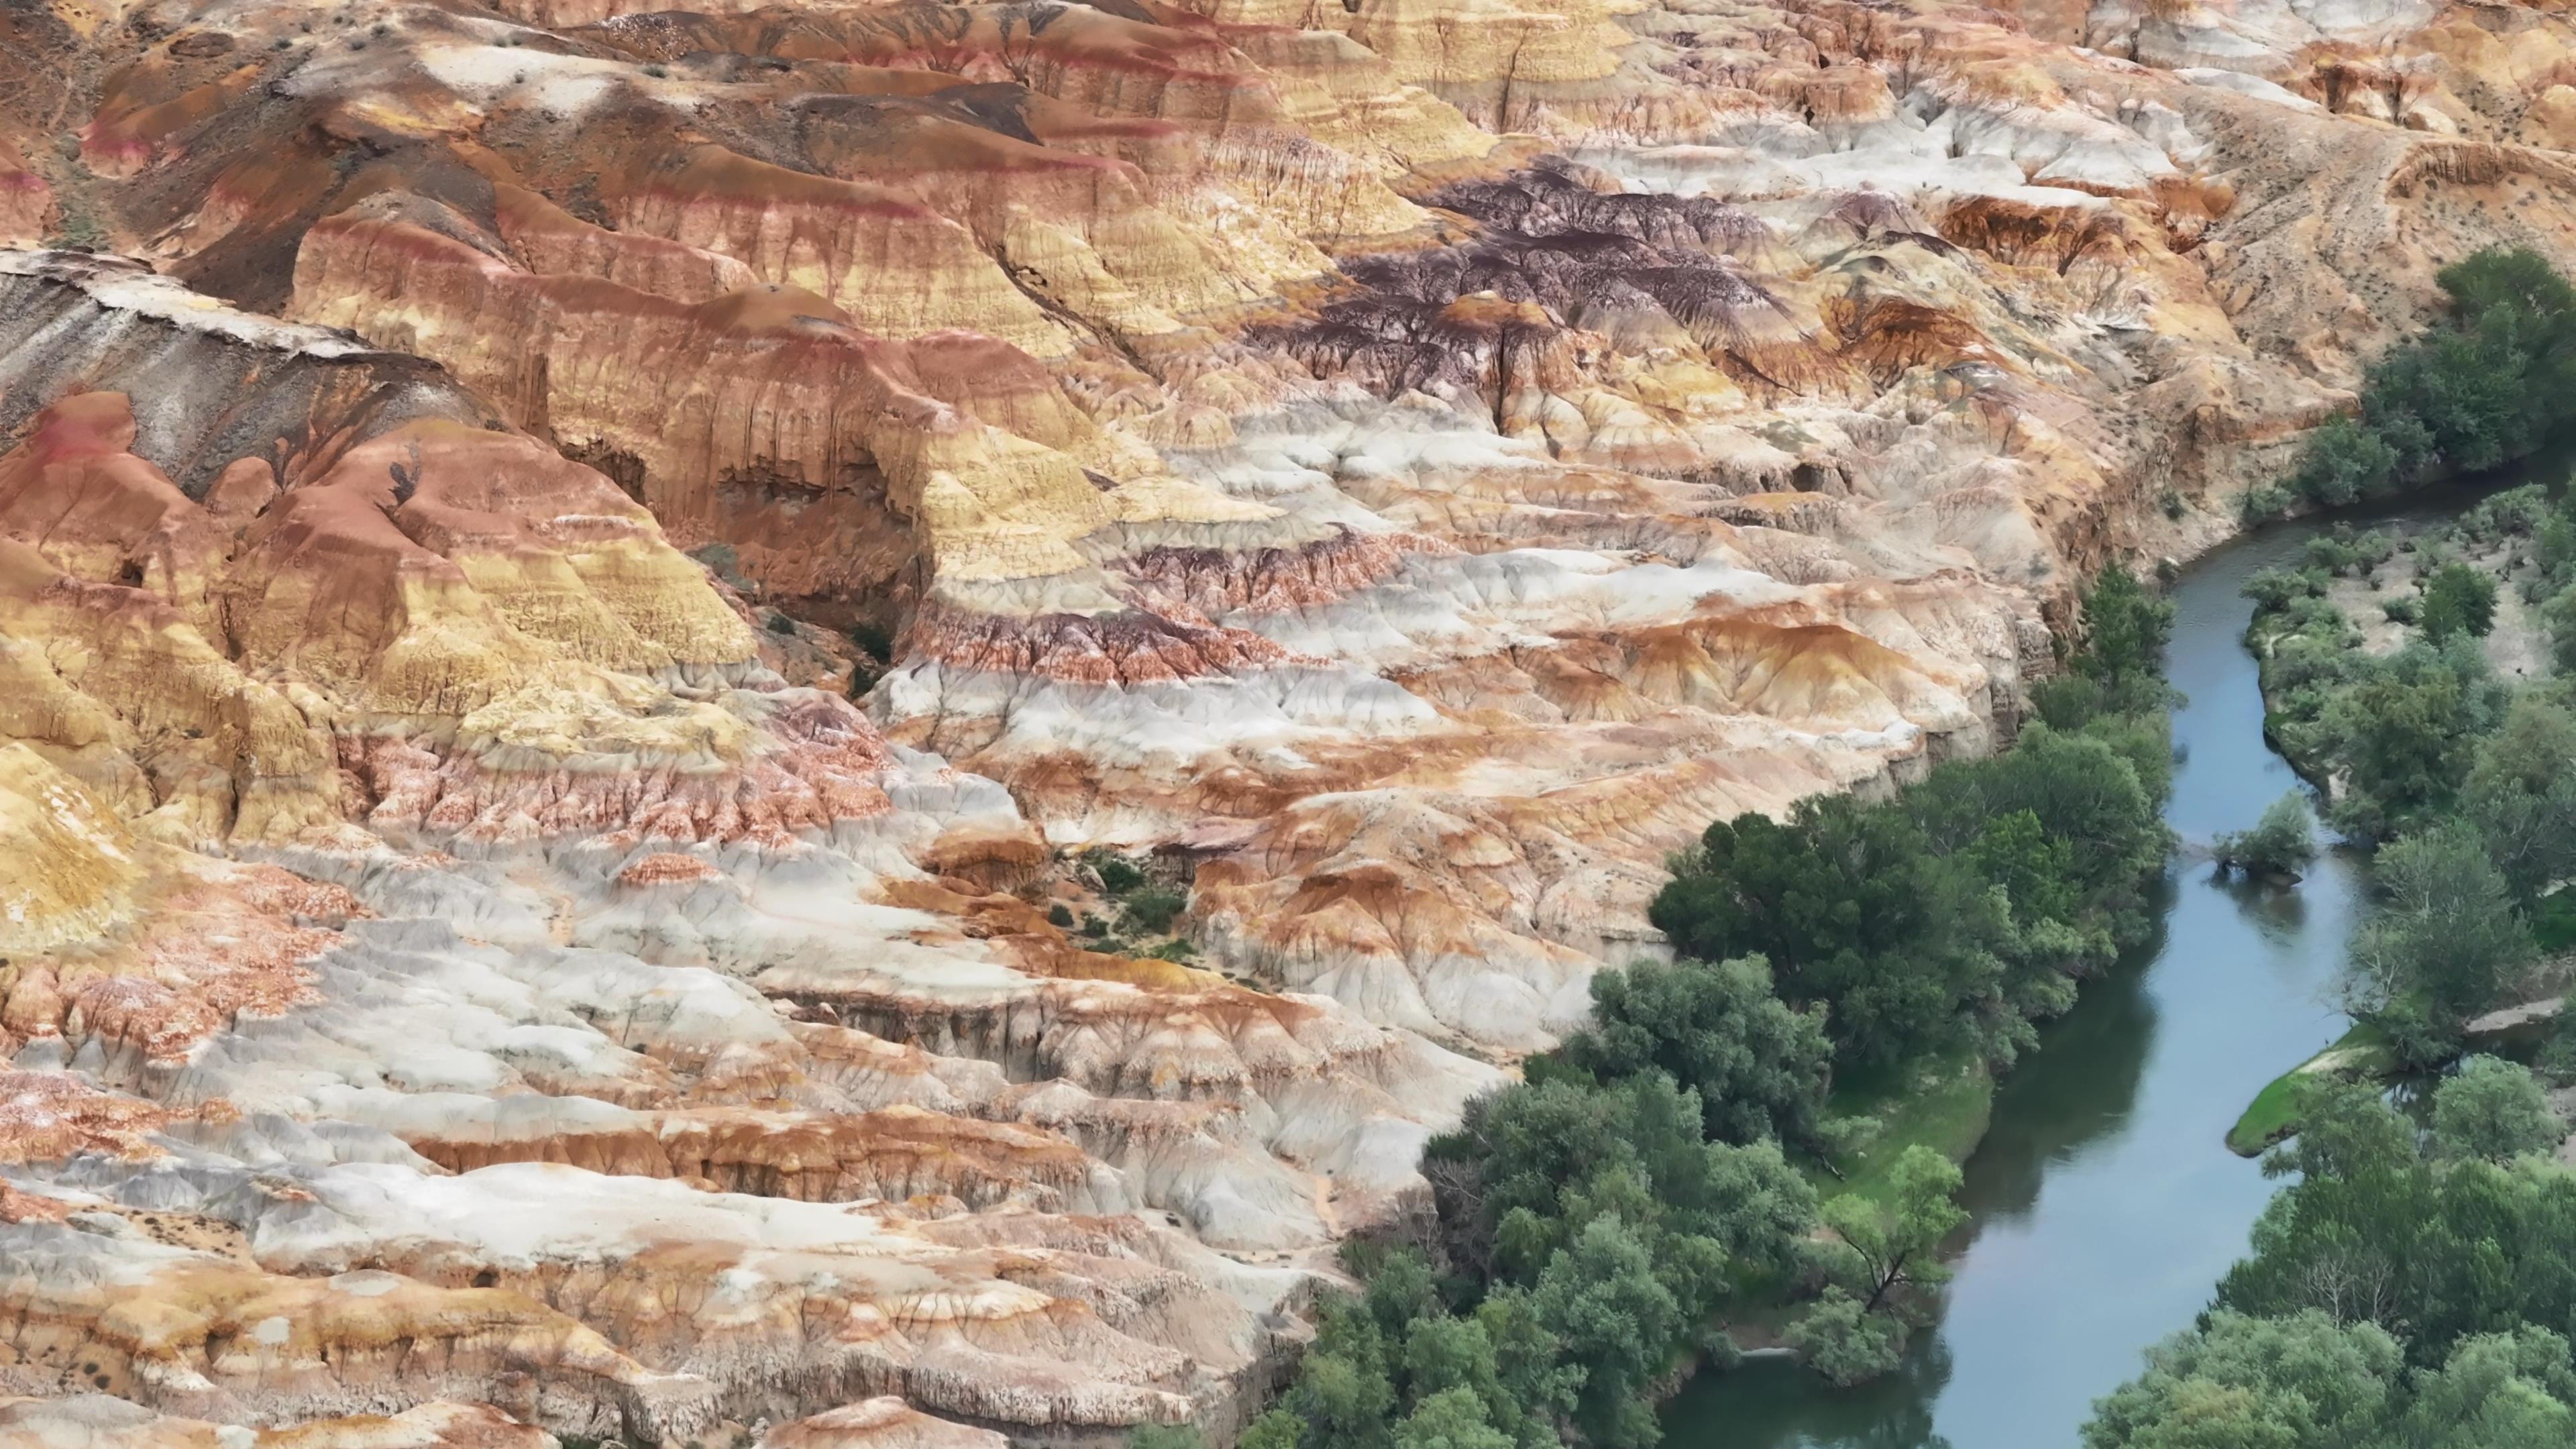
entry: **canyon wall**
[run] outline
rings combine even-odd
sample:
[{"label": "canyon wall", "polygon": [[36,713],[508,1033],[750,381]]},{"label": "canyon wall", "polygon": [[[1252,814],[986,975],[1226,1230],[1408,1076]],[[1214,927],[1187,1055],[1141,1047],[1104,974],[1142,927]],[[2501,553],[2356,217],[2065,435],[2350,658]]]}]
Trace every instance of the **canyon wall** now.
[{"label": "canyon wall", "polygon": [[[1840,0],[1218,0],[647,8],[621,0],[341,5],[303,0],[51,0],[0,14],[0,1325],[0,1430],[48,1442],[534,1447],[553,1434],[806,1448],[1116,1443],[1137,1423],[1233,1424],[1294,1345],[1335,1240],[1422,1212],[1421,1142],[1583,1014],[1593,973],[1663,948],[1642,917],[1671,853],[1714,817],[1882,781],[2008,738],[2081,578],[2107,559],[2205,547],[2436,296],[2434,271],[2487,244],[2576,257],[2576,31],[2556,8],[2431,2],[1880,6]],[[1171,928],[1126,929],[1101,850],[1125,853],[1184,903]]]}]

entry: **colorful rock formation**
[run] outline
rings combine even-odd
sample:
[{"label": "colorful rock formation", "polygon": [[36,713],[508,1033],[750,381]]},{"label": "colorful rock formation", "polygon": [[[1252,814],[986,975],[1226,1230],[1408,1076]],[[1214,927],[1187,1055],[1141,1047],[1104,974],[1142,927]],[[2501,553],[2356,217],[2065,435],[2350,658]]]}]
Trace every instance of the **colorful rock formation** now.
[{"label": "colorful rock formation", "polygon": [[[2576,28],[2550,6],[1855,6],[1839,0],[1584,0],[640,6],[612,0],[358,7],[305,0],[66,0],[0,15],[0,762],[0,1360],[0,1430],[50,1443],[532,1445],[545,1433],[816,1448],[1114,1442],[1138,1422],[1237,1422],[1340,1234],[1421,1209],[1418,1147],[1470,1097],[1579,1018],[1600,968],[1661,947],[1641,917],[1666,858],[1712,817],[1872,783],[2008,735],[2077,579],[2108,556],[2203,547],[2432,297],[2440,264],[2495,242],[2576,256]],[[1195,964],[1061,921],[1109,915],[1081,851],[1149,854]]]}]

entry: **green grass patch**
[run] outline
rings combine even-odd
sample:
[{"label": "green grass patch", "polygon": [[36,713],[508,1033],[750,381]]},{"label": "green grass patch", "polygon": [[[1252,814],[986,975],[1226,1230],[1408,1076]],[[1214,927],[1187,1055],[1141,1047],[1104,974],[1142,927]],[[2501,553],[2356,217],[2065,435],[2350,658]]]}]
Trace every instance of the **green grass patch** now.
[{"label": "green grass patch", "polygon": [[2241,1156],[2254,1157],[2273,1144],[2295,1134],[2301,1089],[2309,1079],[2326,1074],[2349,1080],[2388,1076],[2400,1068],[2396,1054],[2384,1032],[2374,1025],[2356,1021],[2337,1041],[2264,1086],[2225,1137],[2228,1147]]},{"label": "green grass patch", "polygon": [[1830,1167],[1811,1165],[1807,1171],[1823,1198],[1856,1192],[1878,1201],[1887,1199],[1887,1173],[1910,1145],[1929,1145],[1954,1162],[1964,1162],[1988,1131],[1997,1084],[1993,1074],[1973,1051],[1963,1050],[1929,1058],[1892,1080],[1838,1084],[1827,1105],[1828,1118],[1861,1118],[1872,1124],[1856,1144],[1829,1155]]}]

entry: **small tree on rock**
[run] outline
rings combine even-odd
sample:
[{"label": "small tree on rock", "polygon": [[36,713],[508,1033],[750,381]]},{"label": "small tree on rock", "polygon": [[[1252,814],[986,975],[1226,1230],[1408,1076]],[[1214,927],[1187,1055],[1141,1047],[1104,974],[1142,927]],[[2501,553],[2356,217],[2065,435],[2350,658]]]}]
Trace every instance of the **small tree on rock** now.
[{"label": "small tree on rock", "polygon": [[2317,848],[2304,797],[2294,790],[2271,804],[2253,829],[2221,835],[2214,844],[2214,854],[2220,866],[2240,870],[2250,875],[2295,877],[2316,856]]}]

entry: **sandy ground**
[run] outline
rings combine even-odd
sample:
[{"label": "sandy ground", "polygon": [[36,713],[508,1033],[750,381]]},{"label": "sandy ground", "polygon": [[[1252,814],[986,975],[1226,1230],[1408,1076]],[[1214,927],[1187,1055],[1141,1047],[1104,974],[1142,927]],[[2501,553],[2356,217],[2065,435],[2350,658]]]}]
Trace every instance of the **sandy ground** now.
[{"label": "sandy ground", "polygon": [[[2489,661],[2501,679],[2537,679],[2548,672],[2546,635],[2534,606],[2525,603],[2517,586],[2531,571],[2528,558],[2530,539],[2510,539],[2488,549],[2462,551],[2458,556],[2500,579],[2494,626],[2482,643]],[[2365,650],[2378,656],[2393,653],[2418,634],[2414,628],[2389,620],[2381,606],[2390,599],[2415,599],[2423,552],[2400,552],[2378,569],[2373,582],[2356,576],[2334,580],[2327,597],[2363,632]],[[2392,523],[2380,525],[2379,530],[2400,538],[2422,538],[2440,526],[2429,522],[2418,525]]]}]

